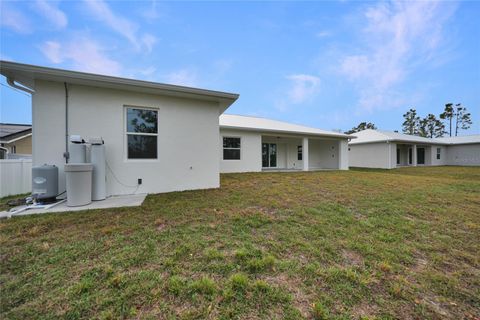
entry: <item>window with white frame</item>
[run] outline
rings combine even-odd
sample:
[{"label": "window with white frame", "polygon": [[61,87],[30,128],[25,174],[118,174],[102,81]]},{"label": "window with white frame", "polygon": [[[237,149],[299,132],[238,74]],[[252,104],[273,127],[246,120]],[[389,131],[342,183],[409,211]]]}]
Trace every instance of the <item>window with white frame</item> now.
[{"label": "window with white frame", "polygon": [[126,107],[126,129],[127,151],[127,159],[157,159],[158,118],[158,110],[135,107]]},{"label": "window with white frame", "polygon": [[241,152],[241,139],[238,137],[223,137],[223,159],[226,160],[240,160]]},{"label": "window with white frame", "polygon": [[441,158],[441,148],[437,148],[436,157],[437,160],[440,160]]},{"label": "window with white frame", "polygon": [[300,161],[303,159],[303,155],[302,146],[300,145],[301,146],[297,146],[297,160]]}]

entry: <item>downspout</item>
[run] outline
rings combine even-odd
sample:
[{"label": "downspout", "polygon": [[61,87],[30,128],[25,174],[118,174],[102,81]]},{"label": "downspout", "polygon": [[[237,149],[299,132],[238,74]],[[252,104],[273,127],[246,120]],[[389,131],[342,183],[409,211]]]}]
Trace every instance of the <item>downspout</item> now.
[{"label": "downspout", "polygon": [[35,91],[29,88],[23,86],[17,85],[13,79],[9,77],[7,77],[7,83],[12,87],[16,89],[21,90],[32,95]]},{"label": "downspout", "polygon": [[64,82],[65,92],[65,151],[63,155],[65,159],[65,162],[68,163],[69,157],[68,138],[69,140],[68,120],[68,110],[69,104],[68,106],[69,98],[68,86],[66,82]]}]

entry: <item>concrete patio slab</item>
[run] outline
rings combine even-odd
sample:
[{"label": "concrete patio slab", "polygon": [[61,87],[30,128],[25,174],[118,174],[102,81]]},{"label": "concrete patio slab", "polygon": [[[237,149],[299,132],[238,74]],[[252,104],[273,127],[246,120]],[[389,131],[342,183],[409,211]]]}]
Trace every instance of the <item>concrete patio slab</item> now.
[{"label": "concrete patio slab", "polygon": [[[129,207],[140,206],[146,198],[147,194],[136,194],[134,195],[129,195],[111,196],[104,200],[100,201],[93,201],[89,204],[84,206],[72,207],[67,206],[65,201],[47,209],[31,209],[12,214],[12,212],[6,211],[0,212],[0,218],[8,218],[12,216],[16,216],[37,214],[59,212],[67,212],[110,208]],[[20,209],[26,206],[17,207],[14,209]]]}]

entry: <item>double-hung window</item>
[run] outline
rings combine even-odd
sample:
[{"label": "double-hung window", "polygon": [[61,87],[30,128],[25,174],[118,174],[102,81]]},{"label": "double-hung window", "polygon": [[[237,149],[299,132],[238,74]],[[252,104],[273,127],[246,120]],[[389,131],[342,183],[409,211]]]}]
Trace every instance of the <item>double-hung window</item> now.
[{"label": "double-hung window", "polygon": [[223,137],[223,159],[226,160],[240,160],[241,152],[241,139],[238,137]]},{"label": "double-hung window", "polygon": [[158,121],[158,110],[134,107],[126,107],[126,129],[127,151],[127,159],[157,159]]},{"label": "double-hung window", "polygon": [[303,159],[303,155],[302,146],[300,145],[301,146],[297,146],[297,160],[301,161]]},{"label": "double-hung window", "polygon": [[440,160],[441,158],[441,148],[437,148],[436,157],[437,160]]}]

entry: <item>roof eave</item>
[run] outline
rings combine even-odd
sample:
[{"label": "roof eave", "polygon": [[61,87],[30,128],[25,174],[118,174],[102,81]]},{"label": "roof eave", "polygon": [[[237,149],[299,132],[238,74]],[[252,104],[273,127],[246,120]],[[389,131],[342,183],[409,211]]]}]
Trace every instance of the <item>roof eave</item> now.
[{"label": "roof eave", "polygon": [[359,141],[351,143],[351,144],[356,145],[360,144],[377,143],[393,143],[391,142],[398,143],[413,144],[422,145],[426,144],[441,145],[448,145],[448,143],[444,143],[435,141],[425,141],[427,142],[421,141],[404,140],[400,139],[384,139],[380,140],[364,141]]},{"label": "roof eave", "polygon": [[[7,136],[3,137],[0,139],[0,143],[5,144],[9,144],[25,138],[26,138],[33,135],[32,134],[31,129],[30,132],[22,134],[23,135],[14,134]],[[10,139],[11,140],[7,140],[5,139],[6,137]]]},{"label": "roof eave", "polygon": [[149,91],[153,94],[157,94],[189,98],[193,98],[218,102],[221,107],[222,112],[232,104],[239,98],[239,94],[196,88],[131,79],[74,71],[53,68],[43,67],[6,61],[0,61],[0,73],[6,77],[31,88],[35,79],[43,80],[91,85],[116,89],[121,89],[131,91]]},{"label": "roof eave", "polygon": [[296,135],[313,136],[332,138],[347,139],[353,138],[347,135],[335,134],[327,134],[329,133],[324,134],[316,133],[301,131],[292,131],[284,130],[270,129],[260,128],[244,127],[238,126],[220,125],[221,130],[222,129],[229,129],[247,131],[267,133],[270,132],[284,134]]}]

